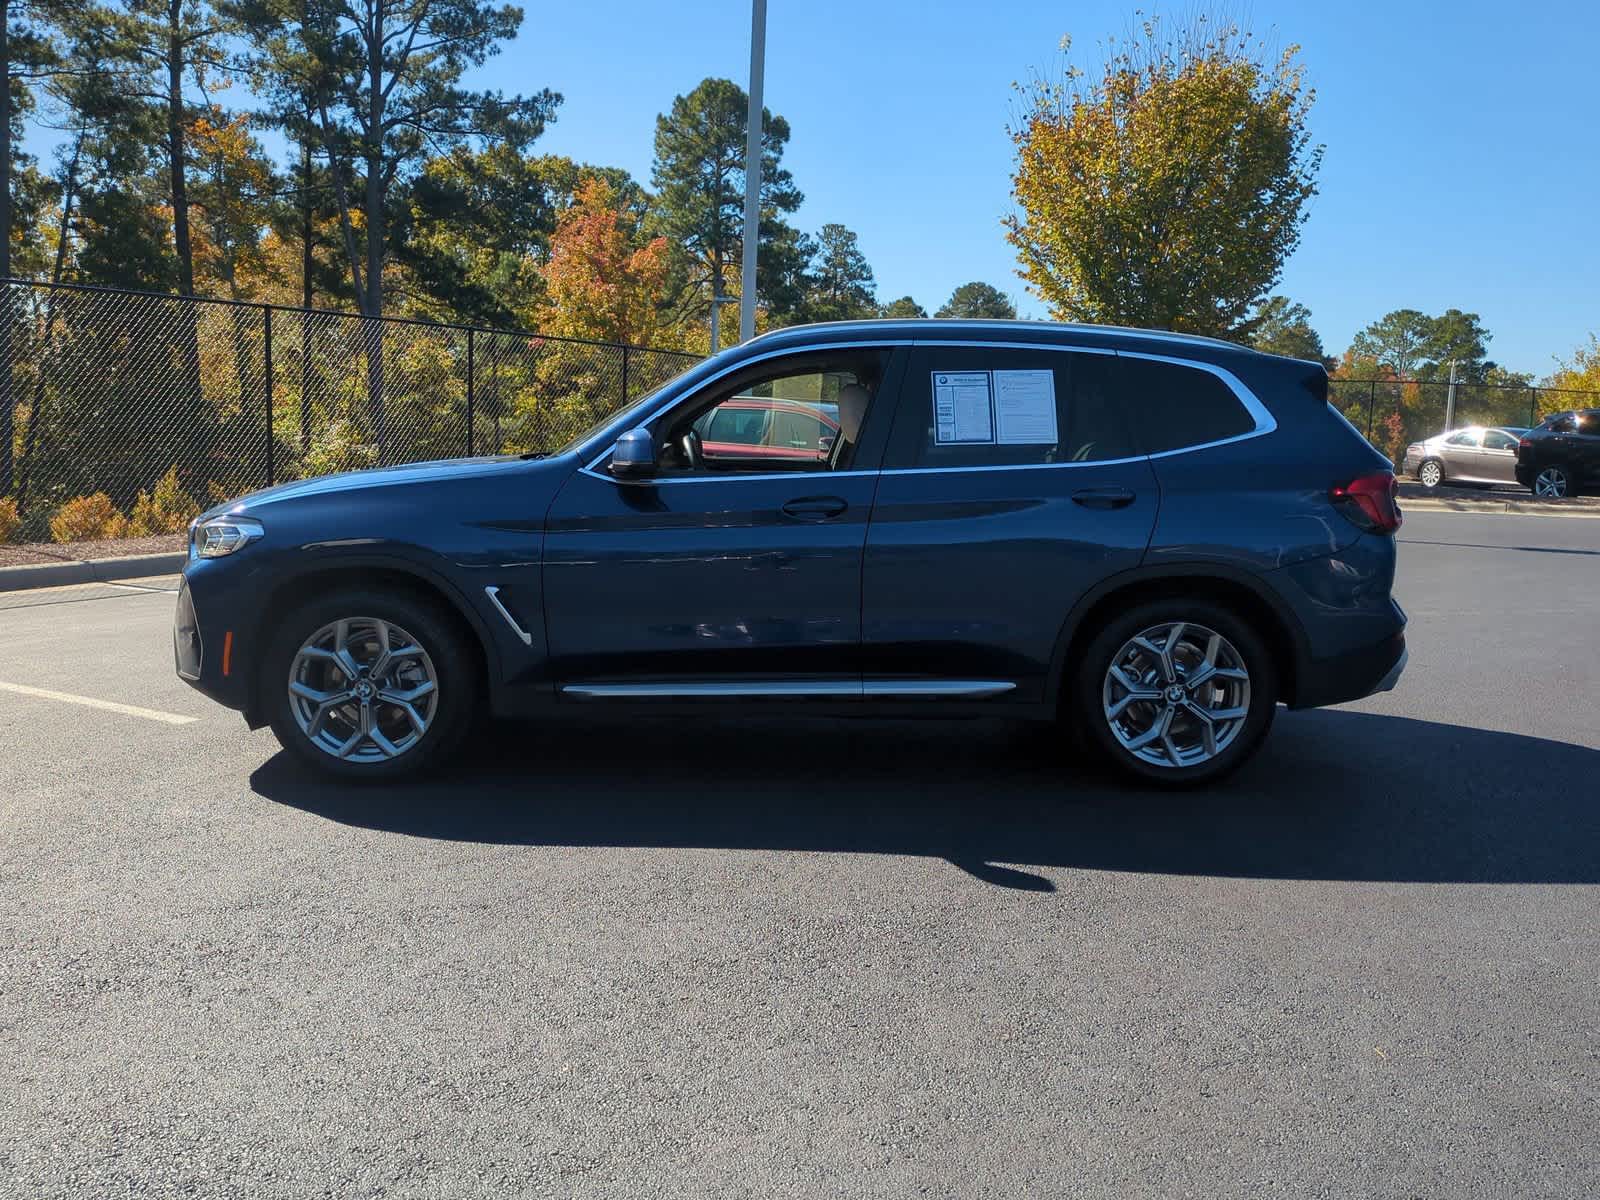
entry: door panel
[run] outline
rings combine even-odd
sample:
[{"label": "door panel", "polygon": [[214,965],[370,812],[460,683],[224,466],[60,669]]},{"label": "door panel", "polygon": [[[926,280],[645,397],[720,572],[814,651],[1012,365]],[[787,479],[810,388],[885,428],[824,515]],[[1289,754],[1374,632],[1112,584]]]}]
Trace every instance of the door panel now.
[{"label": "door panel", "polygon": [[[618,482],[600,465],[575,473],[557,497],[548,518],[544,558],[545,620],[553,673],[562,684],[692,682],[701,691],[741,681],[745,694],[770,696],[801,676],[859,697],[860,588],[863,548],[885,440],[893,415],[898,356],[892,346],[817,348],[736,365],[649,422],[660,468],[651,480]],[[761,422],[791,407],[810,414],[839,412],[839,436],[824,458],[813,447],[793,461],[734,455],[718,460],[696,452],[694,431],[708,413],[756,413]]]},{"label": "door panel", "polygon": [[1498,430],[1485,431],[1479,453],[1478,476],[1485,481],[1500,483],[1514,483],[1517,439]]},{"label": "door panel", "polygon": [[1109,465],[1066,465],[987,471],[886,472],[881,482],[867,546],[863,585],[863,670],[870,681],[874,675],[1015,681],[1017,700],[1041,701],[1052,652],[1066,615],[1087,590],[1109,575],[1138,566],[1151,536],[1158,506],[1157,484],[1148,460]]},{"label": "door panel", "polygon": [[545,548],[545,610],[552,669],[561,682],[605,679],[618,681],[699,677],[859,674],[861,561],[877,475],[867,472],[719,478],[624,484],[579,471],[559,495],[550,513]]},{"label": "door panel", "polygon": [[[1111,389],[1114,356],[1050,348],[965,346],[952,343],[918,345],[910,356],[867,540],[863,577],[863,669],[869,693],[875,678],[1011,682],[1007,700],[1040,701],[1059,631],[1077,599],[1108,575],[1139,564],[1157,519],[1158,490],[1150,462],[1136,448]],[[994,420],[982,419],[985,395]]]},{"label": "door panel", "polygon": [[1475,478],[1479,473],[1478,437],[1471,434],[1459,433],[1447,438],[1440,444],[1439,455],[1444,464],[1446,476],[1454,478]]}]

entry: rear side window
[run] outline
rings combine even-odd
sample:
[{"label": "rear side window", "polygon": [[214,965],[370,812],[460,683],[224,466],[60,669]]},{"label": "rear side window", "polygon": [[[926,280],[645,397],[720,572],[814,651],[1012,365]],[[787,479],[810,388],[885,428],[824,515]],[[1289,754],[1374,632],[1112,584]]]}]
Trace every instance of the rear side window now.
[{"label": "rear side window", "polygon": [[1120,354],[1116,361],[1119,399],[1129,416],[1143,451],[1151,454],[1208,444],[1254,432],[1255,421],[1231,389],[1221,378],[1203,369]]},{"label": "rear side window", "polygon": [[1545,420],[1544,426],[1548,431],[1559,433],[1576,431],[1576,418],[1574,414],[1569,413],[1550,417]]},{"label": "rear side window", "polygon": [[885,466],[892,468],[1024,466],[1103,461],[1139,455],[1112,390],[1113,356],[1043,348],[952,347],[918,346],[912,354]]},{"label": "rear side window", "polygon": [[1600,436],[1600,413],[1585,413],[1579,417],[1578,429],[1579,433],[1588,436]]}]

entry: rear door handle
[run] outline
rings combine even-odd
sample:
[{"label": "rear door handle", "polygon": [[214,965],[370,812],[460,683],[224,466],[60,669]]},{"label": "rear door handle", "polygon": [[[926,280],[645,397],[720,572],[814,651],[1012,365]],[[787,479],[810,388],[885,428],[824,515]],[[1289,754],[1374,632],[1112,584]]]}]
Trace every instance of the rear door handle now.
[{"label": "rear door handle", "polygon": [[786,515],[801,520],[817,522],[833,519],[846,511],[849,505],[845,499],[835,496],[811,496],[794,499],[784,504],[781,509]]},{"label": "rear door handle", "polygon": [[1125,507],[1133,502],[1136,497],[1135,493],[1127,488],[1116,487],[1082,489],[1072,494],[1072,500],[1080,506],[1095,509],[1115,509]]}]

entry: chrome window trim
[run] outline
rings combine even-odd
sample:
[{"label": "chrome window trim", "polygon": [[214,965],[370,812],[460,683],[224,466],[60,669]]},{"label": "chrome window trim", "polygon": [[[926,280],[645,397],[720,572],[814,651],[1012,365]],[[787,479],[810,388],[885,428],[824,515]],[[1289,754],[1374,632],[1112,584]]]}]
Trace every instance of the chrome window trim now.
[{"label": "chrome window trim", "polygon": [[[910,474],[1110,466],[1171,457],[1238,443],[1270,434],[1279,426],[1274,416],[1244,382],[1225,367],[1191,358],[1068,343],[1003,340],[887,337],[858,341],[803,343],[743,358],[696,385],[696,392],[748,366],[774,358],[836,349],[961,347],[968,348],[1037,350],[1056,352],[1103,355],[1155,361],[1206,372],[1221,380],[1249,414],[1255,426],[1251,431],[1230,437],[1144,455],[1082,462],[978,465],[957,467],[885,468],[875,471],[743,473],[726,476],[692,476],[649,480],[651,486],[678,483],[725,482],[732,477],[742,481],[828,477],[833,478],[883,474]],[[610,447],[580,468],[580,472],[620,487],[625,485],[598,468],[612,452]],[[684,397],[680,394],[668,398],[638,420],[640,425],[648,424]],[[1152,333],[1145,336],[1179,341],[1187,336]]]},{"label": "chrome window trim", "polygon": [[942,473],[984,472],[1099,467],[1122,465],[1147,461],[1150,456],[1138,455],[1111,459],[1060,462],[1052,463],[1005,464],[938,467],[899,468],[885,468],[879,473],[883,475],[896,475]]}]

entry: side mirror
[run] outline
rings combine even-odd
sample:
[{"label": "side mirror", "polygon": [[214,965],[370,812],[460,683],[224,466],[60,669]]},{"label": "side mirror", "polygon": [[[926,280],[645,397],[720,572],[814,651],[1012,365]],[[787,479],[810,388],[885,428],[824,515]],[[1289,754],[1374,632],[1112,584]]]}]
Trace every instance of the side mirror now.
[{"label": "side mirror", "polygon": [[619,479],[643,480],[657,473],[658,464],[654,439],[649,429],[640,427],[630,430],[620,435],[613,447],[609,467],[612,474]]}]

